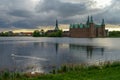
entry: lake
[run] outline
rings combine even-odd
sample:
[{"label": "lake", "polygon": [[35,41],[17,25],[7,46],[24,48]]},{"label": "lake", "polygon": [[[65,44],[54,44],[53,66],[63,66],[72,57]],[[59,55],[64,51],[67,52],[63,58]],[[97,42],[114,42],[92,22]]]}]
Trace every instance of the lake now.
[{"label": "lake", "polygon": [[120,38],[65,38],[49,38],[43,37],[45,38],[24,37],[0,37],[0,71],[7,70],[19,72],[48,72],[55,68],[59,68],[61,65],[66,64],[92,64],[100,62],[109,61],[119,61],[120,59]]}]

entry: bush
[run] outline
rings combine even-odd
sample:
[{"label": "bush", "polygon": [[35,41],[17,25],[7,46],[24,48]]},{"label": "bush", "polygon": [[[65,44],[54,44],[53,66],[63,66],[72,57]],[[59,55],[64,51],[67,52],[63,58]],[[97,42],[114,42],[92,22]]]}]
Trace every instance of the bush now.
[{"label": "bush", "polygon": [[109,37],[120,37],[120,31],[110,31],[109,33]]},{"label": "bush", "polygon": [[62,30],[57,30],[59,31],[55,31],[50,34],[46,34],[46,37],[62,37]]}]

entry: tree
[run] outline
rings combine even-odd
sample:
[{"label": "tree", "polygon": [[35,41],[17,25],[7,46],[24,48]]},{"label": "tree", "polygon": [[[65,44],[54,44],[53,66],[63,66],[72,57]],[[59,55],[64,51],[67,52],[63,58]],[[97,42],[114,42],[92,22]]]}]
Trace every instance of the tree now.
[{"label": "tree", "polygon": [[40,35],[40,31],[39,30],[35,30],[33,33],[33,37],[39,37]]},{"label": "tree", "polygon": [[9,36],[8,33],[9,32],[2,32],[1,31],[0,36]]},{"label": "tree", "polygon": [[120,37],[120,31],[110,31],[109,33],[109,37]]},{"label": "tree", "polygon": [[41,29],[40,34],[41,37],[44,37],[45,35],[45,33],[43,29]]},{"label": "tree", "polygon": [[58,30],[53,32],[50,34],[46,36],[50,37],[62,37],[62,30]]}]

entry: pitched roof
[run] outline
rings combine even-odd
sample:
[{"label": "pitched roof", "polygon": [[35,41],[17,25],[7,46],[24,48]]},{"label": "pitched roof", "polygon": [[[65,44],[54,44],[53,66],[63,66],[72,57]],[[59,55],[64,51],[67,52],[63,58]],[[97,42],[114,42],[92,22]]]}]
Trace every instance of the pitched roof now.
[{"label": "pitched roof", "polygon": [[[90,25],[79,23],[81,24],[70,24],[70,28],[89,28],[90,26]],[[94,27],[96,28],[103,27],[101,25],[95,24],[94,23]]]},{"label": "pitched roof", "polygon": [[80,23],[81,24],[70,24],[70,28],[89,28],[89,25],[84,24]]}]

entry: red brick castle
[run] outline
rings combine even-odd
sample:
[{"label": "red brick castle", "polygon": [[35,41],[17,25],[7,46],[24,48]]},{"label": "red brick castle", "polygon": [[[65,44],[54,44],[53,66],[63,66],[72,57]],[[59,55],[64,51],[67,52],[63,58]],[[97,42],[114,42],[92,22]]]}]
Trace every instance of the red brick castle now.
[{"label": "red brick castle", "polygon": [[77,24],[70,24],[70,30],[69,34],[71,34],[68,36],[78,38],[91,38],[102,37],[106,37],[105,27],[104,18],[102,21],[101,25],[98,25],[93,22],[93,20],[92,16],[91,16],[90,20],[88,15],[88,19],[86,23],[87,24],[81,24],[83,23]]}]

